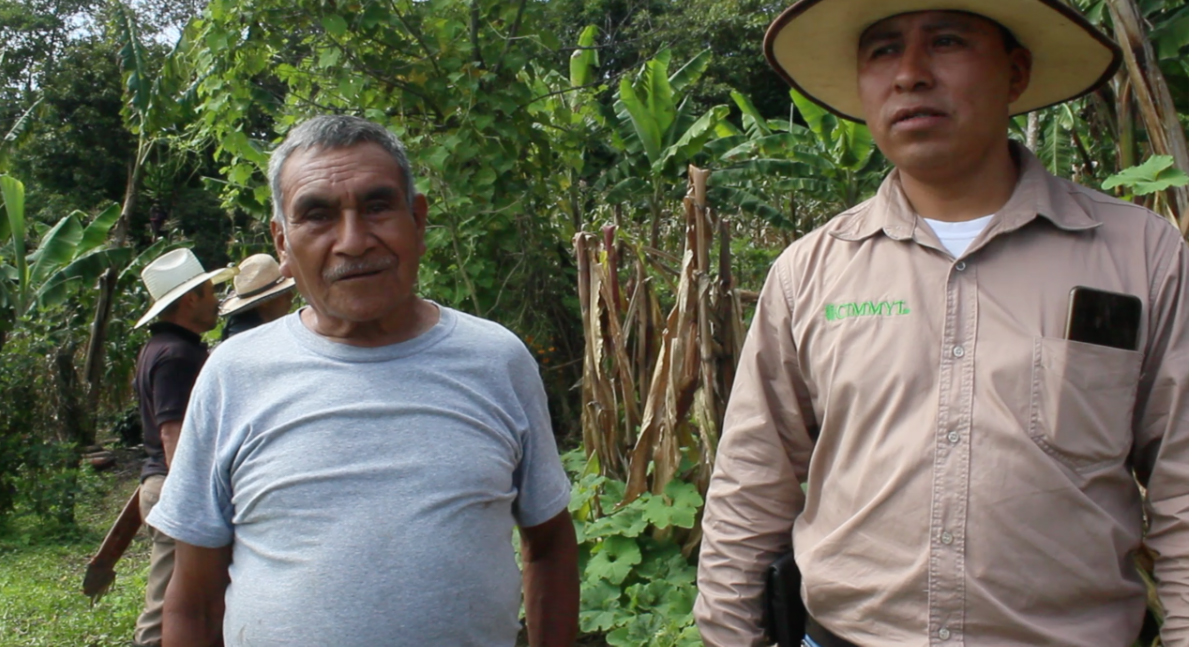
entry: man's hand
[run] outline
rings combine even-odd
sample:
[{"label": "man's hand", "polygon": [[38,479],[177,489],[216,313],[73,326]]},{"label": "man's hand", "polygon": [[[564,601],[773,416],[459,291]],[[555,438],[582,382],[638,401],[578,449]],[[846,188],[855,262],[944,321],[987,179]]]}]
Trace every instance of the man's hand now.
[{"label": "man's hand", "polygon": [[162,631],[163,646],[223,646],[223,623],[225,590],[229,582],[228,569],[231,562],[231,545],[220,548],[204,548],[176,541],[174,570],[164,600]]},{"label": "man's hand", "polygon": [[569,513],[565,510],[549,521],[532,527],[520,528],[522,553],[525,609],[530,646],[568,646],[573,644],[577,634],[579,601],[578,550],[574,527]]},{"label": "man's hand", "polygon": [[178,442],[182,425],[182,420],[176,420],[162,423],[159,428],[160,438],[164,451],[166,464],[169,470]]}]

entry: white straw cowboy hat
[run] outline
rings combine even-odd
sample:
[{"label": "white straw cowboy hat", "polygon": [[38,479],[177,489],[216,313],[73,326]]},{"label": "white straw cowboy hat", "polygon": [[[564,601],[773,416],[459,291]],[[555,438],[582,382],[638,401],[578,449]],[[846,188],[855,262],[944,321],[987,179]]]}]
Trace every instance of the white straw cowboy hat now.
[{"label": "white straw cowboy hat", "polygon": [[236,275],[233,280],[234,292],[221,303],[220,315],[225,316],[251,308],[279,295],[294,287],[294,279],[282,277],[280,267],[274,258],[267,254],[255,254],[247,258],[238,266]]},{"label": "white straw cowboy hat", "polygon": [[857,50],[860,36],[869,26],[894,15],[929,10],[962,11],[985,17],[1007,28],[1021,45],[1033,54],[1029,87],[1010,108],[1010,114],[1015,115],[1039,109],[1086,94],[1106,82],[1121,64],[1120,48],[1078,12],[1056,0],[801,0],[784,11],[769,27],[764,42],[765,55],[774,69],[793,87],[814,102],[847,119],[863,122],[863,114],[857,88]]},{"label": "white straw cowboy hat", "polygon": [[156,259],[143,269],[141,277],[154,302],[150,309],[135,323],[135,328],[139,328],[153,319],[175,301],[189,291],[209,280],[218,283],[229,279],[234,274],[232,269],[224,268],[206,272],[197,258],[189,249],[181,248],[167,253]]}]

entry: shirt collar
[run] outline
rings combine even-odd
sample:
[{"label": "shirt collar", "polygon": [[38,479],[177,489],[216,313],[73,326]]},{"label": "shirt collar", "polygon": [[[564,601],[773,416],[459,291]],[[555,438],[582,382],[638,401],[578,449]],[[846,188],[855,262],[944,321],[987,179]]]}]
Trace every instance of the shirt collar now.
[{"label": "shirt collar", "polygon": [[[1018,142],[1009,140],[1010,148],[1017,154],[1020,174],[1012,195],[1006,204],[995,214],[987,232],[1005,232],[1017,229],[1039,217],[1043,218],[1062,230],[1075,231],[1091,229],[1102,224],[1094,219],[1075,201],[1062,180],[1050,174],[1032,152]],[[853,241],[861,240],[880,232],[896,240],[913,240],[919,224],[918,215],[910,204],[902,189],[897,170],[893,169],[886,177],[876,194],[852,220],[830,232],[836,237]]]},{"label": "shirt collar", "polygon": [[171,322],[161,321],[153,323],[148,327],[152,335],[157,335],[161,333],[171,333],[198,345],[203,345],[202,337],[197,333]]}]

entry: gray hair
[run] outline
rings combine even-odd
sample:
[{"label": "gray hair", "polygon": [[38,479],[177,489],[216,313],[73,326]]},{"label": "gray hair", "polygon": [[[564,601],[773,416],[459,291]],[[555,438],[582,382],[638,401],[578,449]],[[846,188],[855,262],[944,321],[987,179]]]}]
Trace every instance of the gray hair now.
[{"label": "gray hair", "polygon": [[407,203],[411,209],[416,193],[414,180],[404,146],[390,131],[376,123],[357,117],[345,115],[322,115],[307,120],[291,129],[282,144],[274,150],[269,160],[268,175],[271,188],[273,212],[272,219],[286,231],[280,175],[285,162],[295,151],[315,148],[321,150],[350,147],[363,143],[373,143],[379,145],[393,157],[400,168],[406,184]]}]

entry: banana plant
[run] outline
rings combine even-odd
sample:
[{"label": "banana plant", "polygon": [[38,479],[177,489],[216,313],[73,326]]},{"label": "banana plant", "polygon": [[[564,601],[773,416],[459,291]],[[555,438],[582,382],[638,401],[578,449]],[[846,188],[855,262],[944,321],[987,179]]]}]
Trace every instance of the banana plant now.
[{"label": "banana plant", "polygon": [[109,233],[120,215],[120,208],[114,202],[85,224],[83,212],[73,211],[41,235],[33,252],[27,254],[27,228],[24,205],[24,185],[12,176],[1,175],[0,185],[6,221],[0,222],[0,350],[10,331],[36,309],[45,310],[60,305],[77,289],[93,285],[101,273],[110,266],[119,267],[130,261],[132,249],[128,247],[112,247],[107,244]]},{"label": "banana plant", "polygon": [[639,199],[648,199],[646,207],[651,219],[650,246],[657,248],[661,221],[667,199],[683,189],[685,168],[704,152],[706,144],[717,135],[718,127],[728,115],[730,109],[724,105],[714,106],[698,116],[686,91],[705,71],[712,57],[711,51],[703,51],[670,75],[671,50],[665,48],[644,64],[636,74],[621,79],[617,98],[605,113],[612,128],[612,144],[622,160],[606,174],[604,182],[607,187],[606,200],[611,203],[635,202]]},{"label": "banana plant", "polygon": [[780,228],[791,230],[811,229],[816,223],[856,204],[877,187],[887,164],[876,148],[865,125],[840,119],[792,90],[793,109],[804,121],[764,119],[748,98],[737,92],[731,94],[742,115],[742,130],[727,122],[721,127],[726,136],[707,145],[718,163],[710,180],[710,202],[719,207],[735,208],[752,213]]}]

